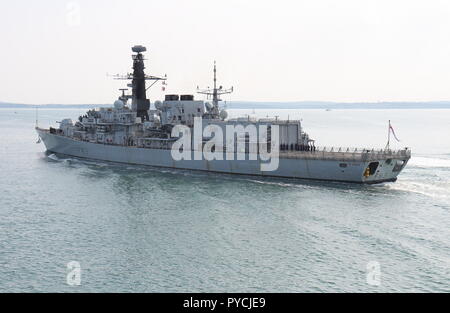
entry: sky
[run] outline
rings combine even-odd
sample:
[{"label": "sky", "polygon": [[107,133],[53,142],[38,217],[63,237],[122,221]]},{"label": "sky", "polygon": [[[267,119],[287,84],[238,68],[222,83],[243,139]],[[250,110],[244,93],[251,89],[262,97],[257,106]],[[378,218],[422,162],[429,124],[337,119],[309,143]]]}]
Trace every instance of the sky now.
[{"label": "sky", "polygon": [[[212,64],[217,61],[219,83],[225,87],[234,87],[235,93],[223,98],[230,101],[327,101],[350,102],[405,101],[439,101],[450,100],[450,0],[285,0],[269,1],[223,0],[82,0],[74,1],[52,0],[0,0],[0,39],[0,101],[33,104],[96,104],[113,103],[126,82],[114,80],[107,75],[131,72],[131,46],[138,44],[147,46],[147,74],[168,76],[167,94],[193,94],[198,86],[207,87],[212,85]],[[165,96],[160,85],[155,85],[148,94],[152,102]]]}]

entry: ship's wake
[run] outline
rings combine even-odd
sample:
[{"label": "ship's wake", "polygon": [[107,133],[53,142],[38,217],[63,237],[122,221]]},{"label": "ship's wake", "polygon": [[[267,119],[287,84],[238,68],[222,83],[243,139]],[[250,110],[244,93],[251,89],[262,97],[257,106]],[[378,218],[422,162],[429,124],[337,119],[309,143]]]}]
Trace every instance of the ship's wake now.
[{"label": "ship's wake", "polygon": [[57,162],[61,160],[54,154],[51,154],[47,156],[47,158],[53,161],[56,161]]},{"label": "ship's wake", "polygon": [[404,180],[405,179],[397,181],[395,184],[388,184],[384,186],[390,190],[394,190],[419,194],[435,199],[450,199],[450,194],[449,192],[450,188],[450,181],[443,181],[435,182],[420,180],[414,180],[410,179]]},{"label": "ship's wake", "polygon": [[450,168],[450,158],[427,157],[425,157],[419,156],[415,157],[416,156],[412,157],[408,164],[408,167],[427,168]]},{"label": "ship's wake", "polygon": [[436,199],[450,199],[450,159],[443,155],[438,156],[419,156],[411,158],[404,172],[395,184],[386,185],[389,190],[395,190],[415,193]]}]

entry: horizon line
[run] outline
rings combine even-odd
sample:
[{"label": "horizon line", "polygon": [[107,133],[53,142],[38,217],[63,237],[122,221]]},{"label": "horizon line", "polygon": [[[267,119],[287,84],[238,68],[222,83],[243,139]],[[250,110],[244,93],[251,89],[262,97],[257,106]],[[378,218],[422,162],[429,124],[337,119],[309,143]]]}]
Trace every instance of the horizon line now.
[{"label": "horizon line", "polygon": [[[241,100],[234,100],[230,101],[222,101],[222,103],[227,104],[237,103],[248,104],[284,104],[290,105],[301,104],[318,105],[322,104],[355,105],[362,104],[366,105],[389,104],[450,104],[450,100],[435,100],[413,101],[389,101],[391,100],[383,101],[338,101],[316,100],[309,100],[287,101],[263,101]],[[87,105],[96,106],[103,106],[114,105],[107,103],[38,103],[22,103],[14,102],[0,101],[0,105],[38,106],[89,106]]]}]

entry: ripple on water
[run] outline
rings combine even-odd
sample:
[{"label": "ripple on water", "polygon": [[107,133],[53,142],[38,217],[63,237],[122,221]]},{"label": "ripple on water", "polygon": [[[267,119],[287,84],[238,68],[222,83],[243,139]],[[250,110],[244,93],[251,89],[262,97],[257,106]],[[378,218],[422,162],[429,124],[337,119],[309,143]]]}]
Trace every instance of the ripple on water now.
[{"label": "ripple on water", "polygon": [[[371,186],[225,175],[101,162],[43,153],[42,145],[36,145],[36,135],[33,131],[34,113],[19,127],[6,126],[12,137],[1,138],[10,149],[2,152],[2,168],[0,210],[0,291],[112,292],[117,291],[148,292],[303,292],[339,292],[343,291],[392,292],[418,291],[449,292],[449,264],[450,246],[449,213],[450,168],[448,155],[442,153],[417,155],[413,158],[396,183]],[[73,260],[80,261],[82,268],[82,287],[74,289],[66,285],[67,263]],[[381,266],[381,287],[367,285],[367,263],[376,260]],[[49,118],[59,121],[62,116],[56,110]],[[347,122],[349,113],[353,119],[357,112],[345,111]],[[330,124],[338,129],[339,123],[330,119]],[[385,112],[377,118],[384,122]],[[0,115],[0,128],[4,119]]]}]

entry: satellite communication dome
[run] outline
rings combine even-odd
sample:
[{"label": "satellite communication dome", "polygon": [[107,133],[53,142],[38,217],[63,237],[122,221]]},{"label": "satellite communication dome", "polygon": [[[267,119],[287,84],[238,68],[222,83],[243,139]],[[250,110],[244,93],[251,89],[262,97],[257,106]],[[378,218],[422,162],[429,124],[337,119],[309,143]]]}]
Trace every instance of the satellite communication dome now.
[{"label": "satellite communication dome", "polygon": [[63,126],[73,125],[73,123],[71,119],[65,119],[63,120],[62,120],[60,124]]},{"label": "satellite communication dome", "polygon": [[228,115],[227,111],[223,110],[222,110],[219,115],[219,117],[223,120],[227,119]]},{"label": "satellite communication dome", "polygon": [[122,109],[124,108],[124,104],[123,101],[119,100],[116,100],[114,103],[114,108],[117,109]]},{"label": "satellite communication dome", "polygon": [[146,47],[145,47],[141,45],[137,45],[133,47],[132,46],[132,51],[136,53],[141,53],[146,51]]},{"label": "satellite communication dome", "polygon": [[213,107],[211,103],[207,102],[206,104],[205,102],[205,106],[208,112],[210,112],[211,111]]}]

